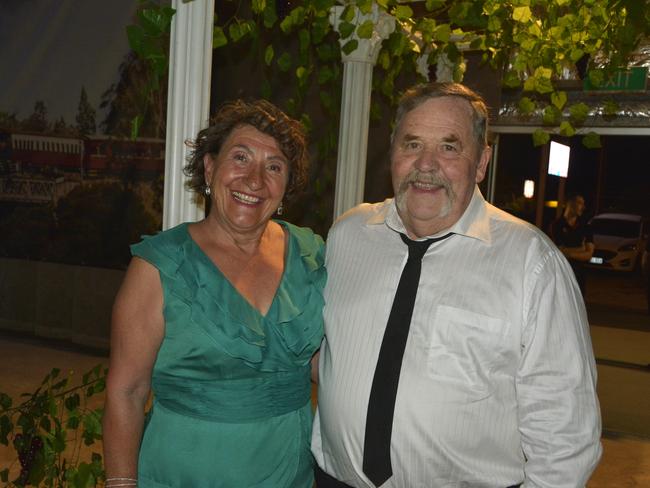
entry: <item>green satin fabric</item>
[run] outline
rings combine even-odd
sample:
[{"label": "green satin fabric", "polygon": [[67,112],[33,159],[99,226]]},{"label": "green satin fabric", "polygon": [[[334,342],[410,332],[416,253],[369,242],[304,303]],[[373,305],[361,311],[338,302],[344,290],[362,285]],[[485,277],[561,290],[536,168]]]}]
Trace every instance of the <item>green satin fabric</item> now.
[{"label": "green satin fabric", "polygon": [[132,253],[152,263],[160,272],[164,298],[165,336],[157,357],[152,377],[154,406],[148,417],[141,445],[138,474],[140,487],[230,487],[235,488],[254,487],[311,488],[313,482],[310,450],[311,420],[309,361],[322,339],[322,292],[326,275],[323,265],[323,241],[311,231],[280,221],[290,235],[283,277],[268,313],[264,317],[240,295],[190,237],[186,223],[132,245]]}]

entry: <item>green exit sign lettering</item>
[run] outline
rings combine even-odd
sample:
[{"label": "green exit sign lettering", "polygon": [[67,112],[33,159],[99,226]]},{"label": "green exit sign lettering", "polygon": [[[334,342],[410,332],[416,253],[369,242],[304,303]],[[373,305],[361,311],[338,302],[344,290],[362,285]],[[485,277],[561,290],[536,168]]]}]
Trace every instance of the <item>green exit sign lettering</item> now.
[{"label": "green exit sign lettering", "polygon": [[599,92],[642,92],[646,91],[648,71],[648,67],[633,67],[631,68],[618,70],[608,73],[603,70],[604,76],[603,83],[597,86],[592,83],[589,76],[585,78],[583,86],[584,91]]}]

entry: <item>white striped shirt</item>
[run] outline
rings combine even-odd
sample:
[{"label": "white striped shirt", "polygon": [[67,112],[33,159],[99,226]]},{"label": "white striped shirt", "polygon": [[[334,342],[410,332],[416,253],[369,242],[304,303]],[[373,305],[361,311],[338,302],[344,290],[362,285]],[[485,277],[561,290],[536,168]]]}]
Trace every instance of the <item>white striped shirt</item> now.
[{"label": "white striped shirt", "polygon": [[[431,245],[423,259],[421,277],[402,366],[395,408],[391,448],[393,475],[381,488],[495,487],[500,488],[524,482],[523,487],[583,487],[600,458],[600,415],[596,392],[596,372],[584,303],[568,262],[540,230],[486,203],[477,187],[465,213],[453,227],[430,238],[453,232],[457,234]],[[392,199],[378,204],[362,204],[344,215],[329,231],[326,259],[328,281],[325,292],[325,336],[320,355],[318,406],[311,448],[320,467],[329,474],[354,487],[373,487],[361,470],[366,413],[376,363],[392,301],[409,251],[397,233],[405,231]]]}]

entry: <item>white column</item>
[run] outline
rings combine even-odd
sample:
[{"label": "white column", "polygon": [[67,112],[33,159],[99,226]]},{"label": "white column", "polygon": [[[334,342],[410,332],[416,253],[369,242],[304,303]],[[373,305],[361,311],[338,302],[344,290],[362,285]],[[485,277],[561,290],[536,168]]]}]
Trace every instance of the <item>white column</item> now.
[{"label": "white column", "polygon": [[163,218],[163,230],[185,221],[195,221],[204,217],[204,209],[193,200],[193,194],[185,190],[185,178],[183,171],[188,150],[184,144],[184,140],[194,138],[199,130],[207,125],[209,116],[212,55],[212,38],[214,14],[214,0],[196,0],[186,3],[181,0],[172,0],[172,7],[177,10],[172,20],[170,46],[170,62],[168,90]]},{"label": "white column", "polygon": [[[395,27],[395,18],[378,9],[376,3],[369,15],[361,14],[358,9],[354,23],[359,25],[369,18],[376,24],[371,39],[359,39],[355,34],[346,39],[340,39],[341,46],[351,39],[357,39],[359,46],[350,54],[341,53],[344,65],[341,108],[334,209],[334,218],[363,201],[365,178],[372,79],[372,72],[380,50],[382,41],[388,37]],[[344,6],[336,6],[331,9],[330,23],[337,29],[340,23],[339,19]]]}]

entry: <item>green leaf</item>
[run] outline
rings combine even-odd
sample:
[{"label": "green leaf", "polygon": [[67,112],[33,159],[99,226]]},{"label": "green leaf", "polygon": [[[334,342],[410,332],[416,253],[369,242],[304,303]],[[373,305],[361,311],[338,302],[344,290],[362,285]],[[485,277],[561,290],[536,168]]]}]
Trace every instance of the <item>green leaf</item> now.
[{"label": "green leaf", "polygon": [[403,5],[399,5],[394,8],[394,9],[392,13],[398,20],[410,20],[413,15],[413,11],[409,6]]},{"label": "green leaf", "polygon": [[80,424],[80,420],[78,415],[70,415],[67,420],[66,424],[66,428],[70,430],[76,430]]},{"label": "green leaf", "polygon": [[356,31],[358,37],[362,39],[370,39],[373,35],[375,23],[370,19],[365,21],[360,25],[358,27]]},{"label": "green leaf", "polygon": [[536,107],[536,103],[528,97],[522,97],[518,104],[519,111],[524,115],[529,115],[535,111]]},{"label": "green leaf", "polygon": [[372,12],[373,0],[357,0],[356,5],[357,3],[357,7],[361,13],[365,14],[369,14]]},{"label": "green leaf", "polygon": [[338,30],[341,38],[344,39],[350,37],[355,30],[355,25],[351,23],[347,22],[341,22],[339,25]]},{"label": "green leaf", "polygon": [[450,24],[440,24],[436,26],[436,27],[433,33],[433,39],[443,42],[449,42],[450,37],[452,32]]},{"label": "green leaf", "polygon": [[76,475],[74,476],[73,483],[74,488],[87,488],[95,485],[95,481],[90,464],[83,462],[78,464]]},{"label": "green leaf", "polygon": [[334,75],[332,70],[331,69],[328,65],[322,65],[318,72],[318,78],[317,80],[319,84],[324,84],[333,79]]},{"label": "green leaf", "polygon": [[270,29],[276,23],[278,18],[274,2],[269,2],[264,10],[263,17],[263,21],[265,28]]},{"label": "green leaf", "polygon": [[75,393],[70,395],[65,399],[64,403],[65,407],[68,411],[72,411],[76,409],[80,404],[80,395],[77,393]]},{"label": "green leaf", "polygon": [[218,48],[228,44],[228,40],[222,28],[218,26],[214,26],[213,33],[213,48]]},{"label": "green leaf", "polygon": [[4,393],[0,392],[0,407],[2,410],[6,410],[10,408],[12,404],[12,398],[8,395]]},{"label": "green leaf", "polygon": [[589,106],[584,103],[580,102],[581,103],[574,104],[569,107],[569,111],[570,117],[575,123],[582,124],[587,118],[589,114]]},{"label": "green leaf", "polygon": [[42,417],[40,423],[40,427],[46,432],[50,432],[51,430],[51,422],[49,418],[47,417]]},{"label": "green leaf", "polygon": [[431,11],[437,10],[444,6],[445,3],[444,0],[426,0],[425,5],[426,10],[430,12]]},{"label": "green leaf", "polygon": [[266,8],[266,0],[251,0],[251,6],[253,13],[258,14],[262,13]]},{"label": "green leaf", "polygon": [[11,432],[13,428],[13,425],[8,415],[4,415],[0,417],[0,443],[6,446],[10,445],[8,441],[8,436]]},{"label": "green leaf", "polygon": [[270,43],[266,48],[264,56],[265,65],[270,66],[274,56],[274,51],[273,47]]},{"label": "green leaf", "polygon": [[602,147],[600,138],[599,134],[593,132],[589,132],[583,137],[582,142],[585,147],[593,149]]},{"label": "green leaf", "polygon": [[536,129],[532,134],[534,146],[538,147],[548,143],[550,140],[550,134],[547,132],[540,129]]},{"label": "green leaf", "polygon": [[299,39],[299,48],[301,52],[302,53],[306,53],[308,50],[310,46],[310,35],[308,30],[303,28],[299,31],[298,35]]},{"label": "green leaf", "polygon": [[321,42],[330,30],[332,25],[329,22],[328,17],[318,17],[313,20],[311,24],[311,33],[312,41],[317,44]]},{"label": "green leaf", "polygon": [[606,117],[612,117],[617,115],[619,110],[619,106],[617,102],[610,100],[608,100],[604,102],[603,107],[603,115]]},{"label": "green leaf", "polygon": [[559,128],[559,131],[562,136],[568,137],[572,137],[575,133],[576,132],[572,125],[567,121],[562,121]]},{"label": "green leaf", "polygon": [[356,39],[352,39],[347,42],[343,45],[341,49],[343,53],[348,54],[348,55],[356,50],[358,46],[358,42]]},{"label": "green leaf", "polygon": [[562,91],[557,91],[559,92],[555,92],[551,93],[551,103],[556,107],[561,110],[563,108],[567,101],[567,96],[566,92]]},{"label": "green leaf", "polygon": [[532,14],[530,7],[526,6],[522,6],[520,7],[515,7],[513,10],[512,18],[516,21],[521,23],[525,23],[531,20]]},{"label": "green leaf", "polygon": [[288,72],[291,67],[291,56],[286,52],[284,52],[277,60],[277,64],[281,72]]},{"label": "green leaf", "polygon": [[347,5],[343,10],[339,18],[342,22],[343,23],[350,23],[355,19],[356,13],[353,5]]},{"label": "green leaf", "polygon": [[307,78],[308,73],[307,69],[303,66],[299,66],[296,70],[295,74],[298,80],[301,85],[305,83]]},{"label": "green leaf", "polygon": [[66,435],[64,430],[59,428],[55,430],[52,439],[51,437],[52,443],[52,448],[56,453],[60,453],[64,451],[66,447]]},{"label": "green leaf", "polygon": [[512,70],[504,72],[503,81],[504,86],[512,88],[516,88],[521,86],[521,81],[519,77],[517,72]]},{"label": "green leaf", "polygon": [[556,125],[559,121],[561,114],[559,110],[553,105],[549,105],[544,108],[543,114],[543,123],[551,125]]}]

